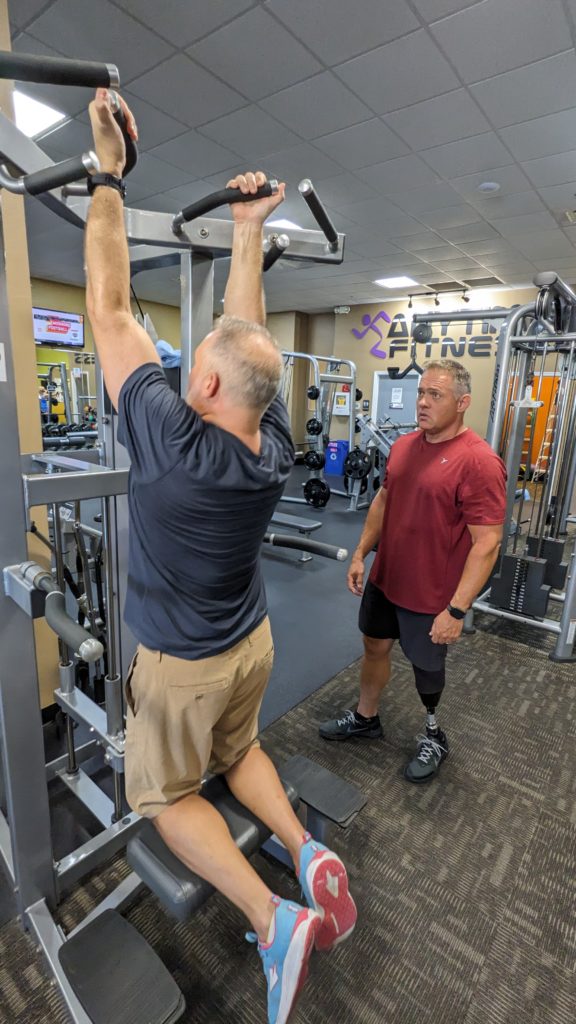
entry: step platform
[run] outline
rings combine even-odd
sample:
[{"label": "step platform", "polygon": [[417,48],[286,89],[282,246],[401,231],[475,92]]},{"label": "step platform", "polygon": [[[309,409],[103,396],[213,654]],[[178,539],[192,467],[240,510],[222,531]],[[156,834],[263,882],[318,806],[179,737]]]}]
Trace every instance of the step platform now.
[{"label": "step platform", "polygon": [[76,996],[93,1024],[175,1024],[184,1013],[186,1006],[183,994],[162,962],[140,933],[114,910],[107,910],[77,932],[60,947],[58,954],[61,966]]}]

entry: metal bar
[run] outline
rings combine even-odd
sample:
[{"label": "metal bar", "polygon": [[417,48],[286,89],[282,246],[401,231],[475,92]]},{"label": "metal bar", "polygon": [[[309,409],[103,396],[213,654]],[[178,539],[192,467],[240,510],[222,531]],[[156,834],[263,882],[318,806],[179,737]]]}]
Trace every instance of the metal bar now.
[{"label": "metal bar", "polygon": [[568,333],[564,334],[559,334],[549,335],[545,334],[535,335],[512,335],[509,340],[514,343],[522,343],[526,344],[532,342],[545,343],[549,344],[553,348],[561,347],[564,343],[576,340],[576,333]]},{"label": "metal bar", "polygon": [[533,279],[534,285],[539,288],[544,288],[551,287],[569,301],[572,305],[576,305],[576,295],[572,289],[560,278],[556,272],[550,271],[537,273]]},{"label": "metal bar", "polygon": [[510,309],[500,309],[470,310],[466,309],[440,313],[439,312],[421,313],[412,314],[412,323],[443,323],[481,321],[486,321],[490,322],[496,320],[506,319],[510,313]]},{"label": "metal bar", "polygon": [[127,494],[129,473],[128,469],[111,470],[94,465],[88,469],[78,472],[38,474],[23,474],[24,495],[27,508],[59,502],[61,502]]},{"label": "metal bar", "polygon": [[320,378],[321,382],[326,383],[344,383],[353,384],[353,377],[349,376],[327,373],[321,373]]},{"label": "metal bar", "polygon": [[[45,779],[45,760],[33,622],[0,586],[0,752],[2,759],[1,775],[10,830],[12,869],[15,882],[18,911],[22,916],[26,906],[44,897],[52,906],[56,900],[48,794]],[[6,279],[4,229],[0,218],[0,428],[1,447],[0,462],[2,481],[0,489],[0,567],[28,560],[27,523],[22,491],[16,390]]]},{"label": "metal bar", "polygon": [[0,810],[0,856],[5,869],[13,885],[15,881],[14,863],[13,862],[10,830],[8,822]]},{"label": "metal bar", "polygon": [[[101,752],[102,748],[101,744],[94,740],[88,742],[79,746],[75,750],[76,760],[79,763],[89,760]],[[68,755],[62,755],[61,757],[54,759],[46,764],[46,778],[47,782],[52,781],[62,770],[66,768],[68,761]]]},{"label": "metal bar", "polygon": [[495,451],[499,451],[500,443],[505,416],[507,400],[510,358],[512,349],[511,338],[517,325],[525,316],[534,314],[534,302],[517,309],[511,314],[504,333],[500,335],[496,356],[496,365],[490,407],[486,440]]},{"label": "metal bar", "polygon": [[533,626],[538,629],[556,634],[560,634],[560,625],[558,621],[547,619],[539,620],[503,609],[497,608],[484,601],[475,601],[472,606],[474,610],[478,611],[485,612],[496,617],[503,618]]},{"label": "metal bar", "polygon": [[58,773],[58,777],[105,828],[113,821],[114,805],[110,799],[82,769],[78,769],[74,774],[69,774],[65,768]]},{"label": "metal bar", "polygon": [[90,727],[103,742],[106,746],[110,746],[120,757],[124,752],[124,741],[123,737],[112,735],[107,732],[105,711],[97,705],[77,688],[72,694],[67,694],[58,688],[54,694],[56,701],[63,710],[77,721],[82,722]]},{"label": "metal bar", "polygon": [[58,953],[65,940],[63,933],[56,925],[52,918],[44,899],[27,908],[26,915],[31,929],[45,956],[52,974],[56,981],[71,1015],[73,1024],[93,1024],[75,995],[60,965]]},{"label": "metal bar", "polygon": [[213,259],[188,252],[181,255],[181,395],[185,398],[188,391],[189,376],[194,360],[195,351],[200,343],[212,329],[214,316],[214,263]]},{"label": "metal bar", "polygon": [[573,551],[571,556],[565,593],[565,600],[560,621],[559,637],[550,660],[561,661],[573,659],[576,634],[576,551]]},{"label": "metal bar", "polygon": [[103,862],[125,847],[129,839],[142,827],[143,821],[136,813],[132,812],[118,822],[114,823],[67,856],[62,858],[56,866],[59,892],[63,892],[73,886],[82,878]]}]

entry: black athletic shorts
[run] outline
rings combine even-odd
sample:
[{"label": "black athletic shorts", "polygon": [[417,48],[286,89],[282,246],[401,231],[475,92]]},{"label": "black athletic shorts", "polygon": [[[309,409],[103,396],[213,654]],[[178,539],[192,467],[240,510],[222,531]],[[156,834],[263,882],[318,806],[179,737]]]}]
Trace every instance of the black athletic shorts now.
[{"label": "black athletic shorts", "polygon": [[432,614],[417,613],[394,605],[377,586],[368,581],[364,589],[359,615],[359,628],[366,637],[377,639],[399,639],[402,650],[411,663],[424,670],[439,671],[444,668],[447,649],[447,645],[433,643],[429,634],[436,616]]}]

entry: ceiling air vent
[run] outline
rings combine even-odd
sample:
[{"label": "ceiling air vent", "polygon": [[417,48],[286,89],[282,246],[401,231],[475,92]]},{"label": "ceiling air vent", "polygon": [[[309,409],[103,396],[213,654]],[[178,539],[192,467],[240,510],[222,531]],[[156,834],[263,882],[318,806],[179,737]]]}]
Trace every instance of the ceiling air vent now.
[{"label": "ceiling air vent", "polygon": [[477,279],[470,281],[464,280],[464,283],[470,288],[487,288],[500,287],[504,284],[501,280],[495,277],[489,277]]},{"label": "ceiling air vent", "polygon": [[461,290],[461,284],[457,281],[450,281],[452,282],[431,283],[424,286],[429,289],[434,293],[448,292],[452,292],[457,290]]}]

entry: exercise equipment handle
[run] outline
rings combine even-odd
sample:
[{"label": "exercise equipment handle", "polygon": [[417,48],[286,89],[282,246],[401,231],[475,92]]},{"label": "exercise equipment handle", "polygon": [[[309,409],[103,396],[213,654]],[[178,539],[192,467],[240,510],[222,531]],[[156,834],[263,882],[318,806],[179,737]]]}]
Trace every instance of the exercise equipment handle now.
[{"label": "exercise equipment handle", "polygon": [[99,170],[99,162],[96,154],[91,151],[77,157],[73,157],[35,172],[16,178],[12,176],[5,165],[0,166],[0,186],[13,193],[35,195],[41,194],[86,177],[92,173]]},{"label": "exercise equipment handle", "polygon": [[284,234],[279,234],[271,243],[269,248],[264,256],[263,263],[263,271],[265,272],[270,269],[283,254],[290,244],[290,239],[288,235]]},{"label": "exercise equipment handle", "polygon": [[346,560],[348,556],[348,550],[344,548],[339,548],[335,546],[301,537],[297,537],[290,535],[278,534],[267,532],[264,537],[263,543],[284,548],[294,549],[307,552],[340,561]]},{"label": "exercise equipment handle", "polygon": [[338,248],[338,234],[328,214],[318,196],[310,179],[304,179],[298,184],[298,189],[307,204],[319,226],[325,235],[328,242],[330,251],[335,252]]},{"label": "exercise equipment handle", "polygon": [[118,69],[114,64],[49,57],[25,54],[18,54],[8,51],[0,51],[0,78],[24,82],[70,86],[116,88],[120,87],[120,79]]},{"label": "exercise equipment handle", "polygon": [[29,562],[20,566],[20,571],[23,577],[32,585],[46,594],[45,607],[45,618],[50,627],[78,657],[89,663],[99,660],[103,655],[103,644],[70,617],[66,611],[64,594],[59,590],[50,573],[35,563]]},{"label": "exercise equipment handle", "polygon": [[259,198],[268,197],[278,193],[278,183],[277,179],[272,179],[265,184],[259,187],[256,193],[245,194],[234,188],[225,188],[206,196],[185,208],[174,217],[172,224],[172,230],[177,234],[183,225],[220,207],[231,203],[252,201]]}]

